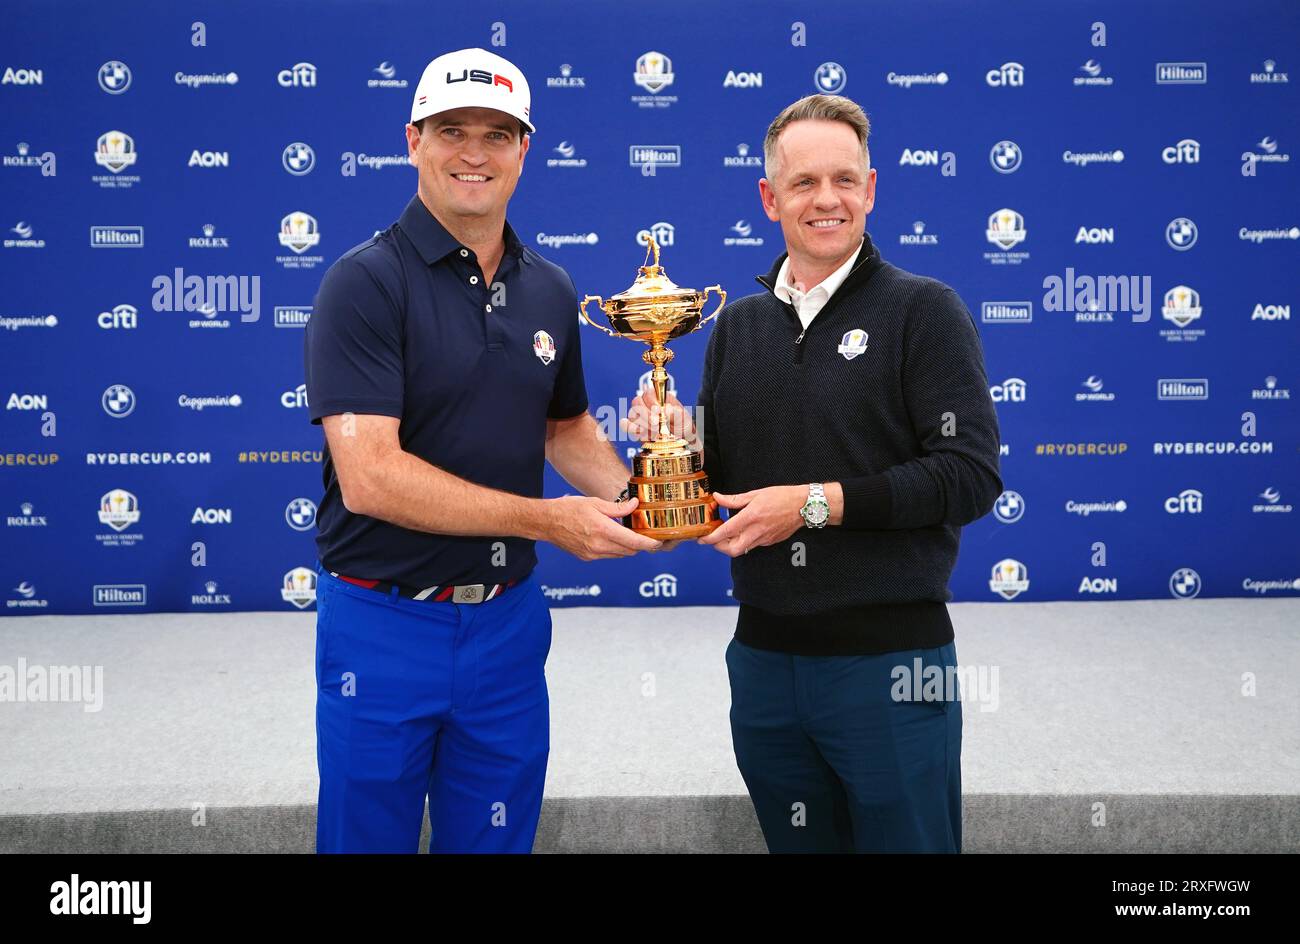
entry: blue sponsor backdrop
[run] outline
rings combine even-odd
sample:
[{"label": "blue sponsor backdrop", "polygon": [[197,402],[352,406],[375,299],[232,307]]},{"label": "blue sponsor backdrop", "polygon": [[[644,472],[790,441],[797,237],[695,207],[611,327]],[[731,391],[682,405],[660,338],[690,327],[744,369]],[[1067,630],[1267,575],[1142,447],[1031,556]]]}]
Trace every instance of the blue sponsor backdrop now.
[{"label": "blue sponsor backdrop", "polygon": [[[779,108],[820,88],[854,97],[870,115],[879,196],[868,227],[888,261],[952,283],[978,319],[1004,435],[1004,496],[995,514],[966,528],[952,587],[956,599],[984,601],[1295,594],[1300,570],[1296,339],[1300,54],[1300,4],[1182,2],[1145,3],[427,3],[7,3],[0,40],[0,279],[0,519],[0,592],[6,614],[310,607],[314,588],[293,569],[315,566],[310,503],[319,499],[321,431],[306,421],[301,326],[324,270],[339,254],[394,221],[416,186],[402,134],[416,80],[430,57],[464,45],[489,47],[515,61],[530,79],[537,132],[509,217],[521,236],[571,272],[579,291],[608,295],[628,286],[642,257],[636,234],[659,226],[669,275],[685,286],[721,282],[734,298],[753,291],[783,244],[758,203],[762,135]],[[689,544],[670,554],[585,565],[543,546],[538,576],[558,604],[715,604],[729,601],[727,559]],[[609,422],[643,370],[639,346],[583,330],[592,411]],[[177,273],[259,281],[256,312],[168,310],[152,284]],[[1045,278],[1150,277],[1145,319],[1120,297],[1049,310]],[[673,371],[683,401],[693,403],[708,329],[675,344]],[[651,174],[633,160],[647,146],[659,157]],[[639,59],[658,81],[634,81]]]}]

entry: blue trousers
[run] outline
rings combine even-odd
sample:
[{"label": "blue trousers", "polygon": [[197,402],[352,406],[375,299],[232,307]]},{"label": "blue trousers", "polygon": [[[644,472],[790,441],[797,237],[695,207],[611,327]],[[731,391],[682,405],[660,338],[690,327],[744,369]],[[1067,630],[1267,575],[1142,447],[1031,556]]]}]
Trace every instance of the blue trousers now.
[{"label": "blue trousers", "polygon": [[540,813],[549,748],[549,703],[543,667],[551,645],[551,620],[544,596],[531,576],[488,602],[474,605],[417,601],[366,589],[333,577],[318,564],[316,665],[319,790],[317,852],[417,852],[427,795],[432,832],[430,852],[531,852]]},{"label": "blue trousers", "polygon": [[[926,677],[929,666],[956,667],[955,645],[866,656],[810,657],[756,649],[732,639],[725,654],[732,694],[731,723],[735,755],[770,852],[961,852],[961,801],[960,762],[962,709],[955,690],[936,700],[915,699],[911,676]],[[902,687],[895,669],[906,666],[908,685]],[[910,695],[905,701],[894,698],[901,688]]]}]

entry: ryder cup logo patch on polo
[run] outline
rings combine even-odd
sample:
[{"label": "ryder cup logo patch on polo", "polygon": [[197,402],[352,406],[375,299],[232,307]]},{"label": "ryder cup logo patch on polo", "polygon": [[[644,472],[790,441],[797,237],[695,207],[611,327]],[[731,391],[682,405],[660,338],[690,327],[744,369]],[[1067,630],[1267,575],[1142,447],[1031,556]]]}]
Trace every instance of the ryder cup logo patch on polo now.
[{"label": "ryder cup logo patch on polo", "polygon": [[868,333],[861,329],[854,329],[845,333],[837,349],[847,360],[851,360],[865,352],[868,345]]},{"label": "ryder cup logo patch on polo", "polygon": [[556,353],[556,346],[551,336],[546,331],[542,330],[535,333],[533,340],[533,349],[536,356],[545,364],[549,364],[554,360]]}]

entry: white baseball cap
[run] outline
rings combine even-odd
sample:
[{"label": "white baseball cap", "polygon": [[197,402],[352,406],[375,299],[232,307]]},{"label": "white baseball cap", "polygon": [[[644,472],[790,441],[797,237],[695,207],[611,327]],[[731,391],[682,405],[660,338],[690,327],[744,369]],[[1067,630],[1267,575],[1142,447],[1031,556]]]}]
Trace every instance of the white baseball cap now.
[{"label": "white baseball cap", "polygon": [[445,54],[434,59],[426,66],[415,91],[410,119],[413,123],[424,117],[463,107],[481,107],[501,111],[517,119],[533,134],[536,130],[529,119],[530,91],[526,78],[516,66],[502,57],[480,48],[469,48]]}]

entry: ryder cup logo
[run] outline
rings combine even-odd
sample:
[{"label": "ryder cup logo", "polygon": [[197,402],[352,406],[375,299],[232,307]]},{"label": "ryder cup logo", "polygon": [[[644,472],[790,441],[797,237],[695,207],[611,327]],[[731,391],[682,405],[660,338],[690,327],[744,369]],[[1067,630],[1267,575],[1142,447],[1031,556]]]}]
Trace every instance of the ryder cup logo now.
[{"label": "ryder cup logo", "polygon": [[1013,210],[1004,208],[992,213],[988,219],[986,234],[988,241],[1005,249],[1009,249],[1024,241],[1026,233],[1023,215]]},{"label": "ryder cup logo", "polygon": [[845,87],[847,80],[847,74],[843,67],[835,62],[826,62],[819,66],[814,75],[814,85],[818,92],[825,94],[837,94]]},{"label": "ryder cup logo", "polygon": [[283,217],[280,225],[279,242],[283,245],[299,255],[320,242],[317,220],[309,214],[300,211],[291,213]]},{"label": "ryder cup logo", "polygon": [[1005,559],[994,565],[989,583],[990,589],[1007,600],[1013,599],[1028,588],[1029,582],[1025,565],[1015,559]]},{"label": "ryder cup logo", "polygon": [[317,574],[306,567],[299,566],[286,573],[283,578],[281,594],[283,600],[292,604],[302,610],[316,601]]},{"label": "ryder cup logo", "polygon": [[672,84],[674,80],[671,60],[664,54],[654,51],[650,51],[637,58],[634,76],[634,80],[638,86],[642,87],[653,94]]},{"label": "ryder cup logo", "polygon": [[115,174],[135,163],[137,158],[135,145],[131,136],[119,131],[111,130],[98,137],[95,156],[95,162]]},{"label": "ryder cup logo", "polygon": [[852,329],[844,334],[836,350],[847,360],[852,360],[867,350],[869,333],[861,329]]},{"label": "ryder cup logo", "polygon": [[99,69],[98,81],[102,90],[110,94],[121,94],[128,90],[131,84],[132,76],[131,71],[127,65],[120,61],[113,60],[103,64]]},{"label": "ryder cup logo", "polygon": [[101,398],[102,407],[109,416],[116,418],[124,418],[132,413],[136,405],[136,399],[134,393],[129,387],[119,384],[114,384],[105,390]]},{"label": "ryder cup logo", "polygon": [[1162,309],[1163,318],[1172,322],[1179,328],[1183,328],[1202,316],[1199,294],[1196,290],[1184,285],[1179,285],[1172,288],[1165,294]]},{"label": "ryder cup logo", "polygon": [[533,340],[533,348],[535,356],[545,365],[549,365],[554,359],[556,355],[556,347],[552,336],[544,330],[540,330],[535,333]]},{"label": "ryder cup logo", "polygon": [[309,173],[314,169],[315,157],[313,149],[307,144],[300,142],[296,142],[287,146],[282,153],[282,164],[285,170],[296,176],[303,176]]},{"label": "ryder cup logo", "polygon": [[1167,225],[1165,233],[1167,244],[1173,249],[1179,251],[1185,251],[1193,247],[1197,241],[1198,231],[1195,223],[1187,218],[1176,218]]},{"label": "ryder cup logo", "polygon": [[114,489],[101,496],[98,518],[101,523],[109,526],[119,533],[140,520],[140,513],[137,498],[130,492],[120,489]]}]

